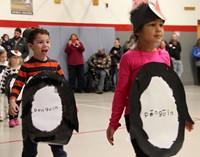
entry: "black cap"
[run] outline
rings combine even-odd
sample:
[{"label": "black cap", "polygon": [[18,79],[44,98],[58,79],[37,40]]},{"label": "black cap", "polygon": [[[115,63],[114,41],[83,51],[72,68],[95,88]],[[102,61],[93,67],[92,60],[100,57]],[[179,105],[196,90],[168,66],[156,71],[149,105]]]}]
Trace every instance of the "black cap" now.
[{"label": "black cap", "polygon": [[15,31],[19,32],[21,35],[22,30],[20,28],[16,28]]},{"label": "black cap", "polygon": [[161,20],[165,21],[165,17],[162,14],[158,5],[158,3],[154,4],[155,3],[144,3],[140,4],[136,9],[134,9],[131,13],[130,19],[132,24],[133,24],[133,28],[135,32],[136,31],[143,25],[148,22],[158,19],[163,19]]}]

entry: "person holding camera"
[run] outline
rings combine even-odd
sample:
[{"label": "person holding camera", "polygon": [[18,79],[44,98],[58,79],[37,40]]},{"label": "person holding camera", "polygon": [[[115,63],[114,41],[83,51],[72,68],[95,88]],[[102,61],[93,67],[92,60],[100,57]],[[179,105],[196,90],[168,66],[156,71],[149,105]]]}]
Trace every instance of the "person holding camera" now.
[{"label": "person holding camera", "polygon": [[[66,45],[65,52],[67,55],[68,75],[69,81],[69,82],[71,86],[74,91],[79,93],[83,93],[84,89],[84,60],[83,53],[85,50],[84,46],[83,45],[79,40],[77,35],[73,33],[70,37],[68,42]],[[76,84],[77,81],[77,86]]]}]

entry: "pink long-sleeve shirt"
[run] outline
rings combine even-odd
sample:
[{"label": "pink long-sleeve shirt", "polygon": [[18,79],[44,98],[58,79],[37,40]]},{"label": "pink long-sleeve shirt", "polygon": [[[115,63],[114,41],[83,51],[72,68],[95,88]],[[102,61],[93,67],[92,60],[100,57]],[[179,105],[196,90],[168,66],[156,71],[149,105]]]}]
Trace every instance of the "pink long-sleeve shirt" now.
[{"label": "pink long-sleeve shirt", "polygon": [[115,131],[120,125],[119,121],[124,111],[125,111],[125,115],[129,114],[129,98],[132,87],[135,80],[136,75],[143,65],[147,63],[154,62],[164,63],[169,66],[170,66],[170,58],[168,52],[164,50],[158,49],[157,50],[149,52],[142,52],[135,50],[130,50],[123,55],[120,62],[120,67],[119,72],[117,85],[114,96],[112,106],[112,112],[110,120],[109,127],[114,129]]}]

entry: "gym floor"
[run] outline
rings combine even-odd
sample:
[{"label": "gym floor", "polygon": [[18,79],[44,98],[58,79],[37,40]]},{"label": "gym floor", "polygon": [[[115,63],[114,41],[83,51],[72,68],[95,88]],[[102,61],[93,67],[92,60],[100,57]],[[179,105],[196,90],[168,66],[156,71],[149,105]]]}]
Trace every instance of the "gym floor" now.
[{"label": "gym floor", "polygon": [[[129,135],[126,130],[124,121],[123,116],[121,120],[122,127],[119,128],[115,134],[115,145],[111,146],[107,141],[106,136],[106,131],[110,117],[112,100],[113,96],[113,92],[106,92],[102,94],[90,93],[80,93],[75,94],[75,96],[78,108],[79,128],[79,133],[75,132],[74,133],[68,145],[63,146],[68,153],[68,157],[131,157],[135,157],[134,151],[131,144],[129,140]],[[185,136],[185,140],[182,148],[175,157],[199,157],[200,141],[199,139],[200,135],[200,86],[185,86],[188,107],[190,113],[195,123],[194,129],[191,133],[186,130]],[[4,120],[3,122],[0,122],[0,157],[21,157],[22,146],[21,125],[11,128],[8,127],[8,120]],[[41,143],[38,146],[38,157],[51,157],[52,155],[50,148],[47,144]]]}]

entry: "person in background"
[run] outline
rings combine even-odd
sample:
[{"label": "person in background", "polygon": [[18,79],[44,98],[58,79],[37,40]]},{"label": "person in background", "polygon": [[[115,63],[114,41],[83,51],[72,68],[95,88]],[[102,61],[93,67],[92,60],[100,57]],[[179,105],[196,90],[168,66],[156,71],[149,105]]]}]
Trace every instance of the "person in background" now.
[{"label": "person in background", "polygon": [[133,47],[135,43],[135,36],[133,33],[130,37],[130,39],[124,43],[123,48],[123,53],[125,53]]},{"label": "person in background", "polygon": [[1,36],[2,41],[1,46],[3,46],[7,52],[7,53],[10,52],[11,46],[9,42],[9,35],[7,34],[3,34],[2,38]]},{"label": "person in background", "polygon": [[[1,93],[0,96],[0,121],[2,121],[7,117],[8,113],[8,100],[5,94]],[[7,55],[7,51],[3,48],[5,47],[0,46],[0,72],[1,70],[0,75],[0,80],[2,80],[2,76],[6,67],[8,66]]]},{"label": "person in background", "polygon": [[[64,77],[64,75],[59,63],[58,62],[54,60],[49,58],[47,55],[49,53],[50,47],[50,40],[49,33],[46,29],[40,28],[36,28],[31,31],[29,35],[28,42],[29,48],[33,50],[34,54],[34,56],[30,58],[27,62],[23,63],[18,73],[18,75],[16,79],[12,88],[9,100],[10,108],[10,114],[15,115],[13,116],[17,115],[20,109],[18,105],[16,104],[16,100],[21,91],[23,86],[30,77],[39,73],[43,71],[54,71],[60,75]],[[37,151],[38,144],[33,142],[28,135],[27,137],[23,137],[23,146],[22,157],[36,157],[38,152]],[[54,157],[67,157],[67,155],[65,151],[64,150],[63,145],[56,145],[50,144],[51,150],[53,154]],[[22,128],[22,135],[28,134],[24,132],[27,132],[26,128]]]},{"label": "person in background", "polygon": [[114,44],[114,45],[111,49],[109,54],[111,59],[111,77],[113,92],[115,89],[115,87],[117,83],[118,77],[118,72],[120,64],[120,60],[122,56],[123,52],[123,50],[120,45],[119,39],[115,39]]},{"label": "person in background", "polygon": [[192,55],[194,59],[197,70],[197,75],[196,73],[197,79],[197,85],[200,85],[200,38],[198,38],[196,44],[193,46],[192,51]]},{"label": "person in background", "polygon": [[[27,43],[21,36],[22,30],[20,28],[16,28],[14,32],[14,37],[10,39],[9,38],[9,43],[11,47],[10,50],[17,50],[21,52],[22,53],[22,57],[23,61],[25,61],[29,59],[29,50],[27,44]],[[10,53],[9,51],[8,54]]]},{"label": "person in background", "polygon": [[[168,44],[166,40],[162,39],[164,40],[161,40],[160,45],[157,47],[159,48],[166,51],[170,54],[170,50],[172,49],[170,49]],[[173,63],[171,58],[170,61],[171,63],[170,64],[173,69]]]},{"label": "person in background", "polygon": [[111,64],[111,60],[109,55],[106,53],[104,48],[100,48],[102,49],[99,49],[97,53],[93,54],[88,60],[88,64],[91,71],[92,70],[96,73],[94,74],[99,76],[99,80],[96,93],[98,94],[102,94],[103,92],[106,76],[109,76],[109,72]]},{"label": "person in background", "polygon": [[176,73],[180,78],[183,72],[183,65],[181,59],[181,45],[179,41],[178,40],[178,36],[175,34],[173,34],[171,40],[168,45],[169,45],[169,51],[171,59],[173,63],[173,68]]},{"label": "person in background", "polygon": [[85,50],[84,46],[83,46],[82,42],[80,42],[77,35],[73,33],[70,37],[68,43],[66,44],[65,53],[67,54],[67,58],[68,72],[69,82],[71,86],[74,91],[74,92],[83,93],[84,91],[84,60],[83,53]]},{"label": "person in background", "polygon": [[[12,75],[17,74],[22,63],[22,59],[21,55],[22,56],[21,52],[20,52],[17,50],[11,50],[10,54],[8,56],[8,61],[9,61],[8,65],[5,69],[4,73],[3,73],[1,82],[0,83],[0,88],[1,94],[5,94],[5,90],[6,84],[7,83],[9,82],[6,82],[7,78]],[[9,127],[13,127],[19,125],[20,123],[18,118],[18,114],[17,114],[14,116],[10,114],[9,115]],[[21,101],[22,100],[20,100],[16,102],[18,106],[20,105]]]},{"label": "person in background", "polygon": [[[130,128],[130,121],[129,119],[130,109],[129,105],[130,93],[138,72],[144,65],[151,62],[155,62],[162,63],[166,64],[166,67],[170,67],[170,58],[168,52],[162,50],[155,47],[155,43],[159,43],[163,37],[164,31],[163,27],[165,20],[163,16],[158,14],[154,13],[153,9],[151,9],[148,3],[141,3],[137,8],[132,10],[130,14],[130,19],[133,26],[134,31],[137,41],[135,47],[124,54],[121,59],[120,63],[119,76],[118,82],[116,87],[112,104],[112,111],[110,120],[109,125],[106,132],[108,142],[112,145],[114,145],[114,134],[121,125],[119,122],[121,117],[124,112],[125,114],[125,120],[128,132]],[[136,139],[131,139],[131,142],[134,148],[137,157],[149,157],[141,148]],[[190,132],[193,128],[193,124],[186,123],[186,127]]]}]

